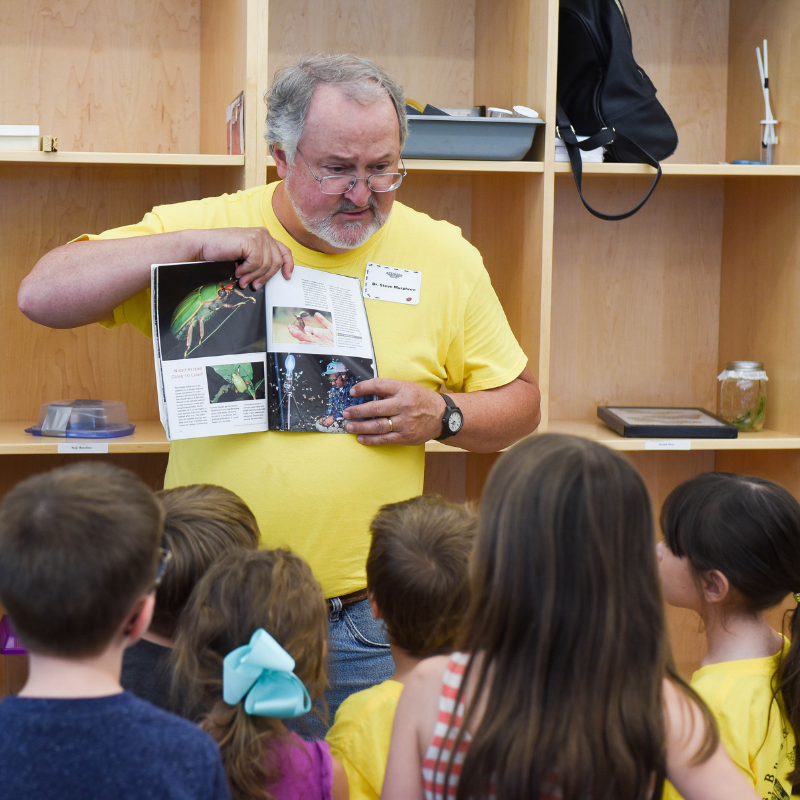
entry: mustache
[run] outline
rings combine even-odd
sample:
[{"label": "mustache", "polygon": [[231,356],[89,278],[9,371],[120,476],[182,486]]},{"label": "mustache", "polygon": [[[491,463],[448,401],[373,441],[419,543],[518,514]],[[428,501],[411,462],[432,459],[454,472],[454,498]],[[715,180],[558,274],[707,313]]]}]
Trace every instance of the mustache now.
[{"label": "mustache", "polygon": [[337,212],[352,212],[364,210],[365,208],[369,208],[374,211],[377,209],[377,204],[374,196],[370,195],[365,206],[359,206],[348,199],[343,197],[337,209]]}]

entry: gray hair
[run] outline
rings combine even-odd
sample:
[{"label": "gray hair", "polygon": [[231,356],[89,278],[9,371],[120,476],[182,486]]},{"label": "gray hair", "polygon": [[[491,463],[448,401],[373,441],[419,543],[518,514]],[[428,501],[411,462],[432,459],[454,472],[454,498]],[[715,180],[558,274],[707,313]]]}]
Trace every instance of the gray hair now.
[{"label": "gray hair", "polygon": [[294,156],[303,133],[307,113],[315,90],[321,84],[333,85],[340,89],[347,97],[363,105],[369,105],[388,95],[392,101],[398,117],[401,151],[407,135],[408,129],[403,88],[392,79],[387,73],[368,59],[351,54],[334,55],[318,54],[307,54],[300,57],[295,64],[283,68],[276,73],[272,86],[265,94],[264,99],[268,106],[265,138],[270,148],[276,146],[284,151],[290,164],[294,162]]}]

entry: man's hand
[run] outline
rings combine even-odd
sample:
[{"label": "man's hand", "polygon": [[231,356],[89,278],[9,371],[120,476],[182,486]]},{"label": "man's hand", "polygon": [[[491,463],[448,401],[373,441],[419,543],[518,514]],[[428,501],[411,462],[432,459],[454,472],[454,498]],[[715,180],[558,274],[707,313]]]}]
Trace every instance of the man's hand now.
[{"label": "man's hand", "polygon": [[323,326],[323,330],[308,327],[302,328],[299,325],[291,324],[287,326],[289,333],[300,342],[315,344],[322,346],[332,346],[334,342],[334,337],[332,329],[332,324],[320,313],[316,312],[314,316],[317,321]]},{"label": "man's hand", "polygon": [[379,395],[381,399],[346,408],[343,413],[347,421],[346,431],[358,434],[358,442],[368,445],[397,444],[410,445],[420,444],[441,435],[442,421],[446,405],[440,394],[408,381],[378,378],[359,382],[351,390],[352,395],[358,397],[374,394]]},{"label": "man's hand", "polygon": [[282,270],[284,277],[288,280],[291,276],[294,265],[291,252],[287,246],[274,239],[264,227],[260,228],[227,228],[202,231],[200,260],[224,260],[241,261],[236,270],[236,275],[242,288],[251,285],[254,290],[261,288],[273,275]]}]

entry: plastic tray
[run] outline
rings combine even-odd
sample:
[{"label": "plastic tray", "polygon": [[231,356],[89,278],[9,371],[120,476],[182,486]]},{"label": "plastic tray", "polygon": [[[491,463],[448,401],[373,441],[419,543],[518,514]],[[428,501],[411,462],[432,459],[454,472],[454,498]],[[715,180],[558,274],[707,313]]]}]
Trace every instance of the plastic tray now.
[{"label": "plastic tray", "polygon": [[37,424],[24,430],[38,436],[53,436],[69,438],[102,439],[122,437],[133,433],[135,426],[129,422],[127,411],[124,403],[120,401],[81,399],[55,401],[41,405]]},{"label": "plastic tray", "polygon": [[408,116],[409,132],[402,155],[406,158],[452,159],[469,160],[520,160],[527,154],[533,144],[535,133],[544,123],[542,119],[519,118],[460,117],[426,115]]}]

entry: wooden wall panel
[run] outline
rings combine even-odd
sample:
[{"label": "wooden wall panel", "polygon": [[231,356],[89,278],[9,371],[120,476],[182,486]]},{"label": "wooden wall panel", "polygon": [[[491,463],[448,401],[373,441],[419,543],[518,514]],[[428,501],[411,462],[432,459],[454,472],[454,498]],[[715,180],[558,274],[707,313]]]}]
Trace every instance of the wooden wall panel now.
[{"label": "wooden wall panel", "polygon": [[0,257],[3,280],[0,286],[0,313],[4,334],[0,339],[0,353],[6,376],[6,391],[0,393],[0,419],[35,422],[41,402],[82,396],[125,400],[132,420],[157,418],[152,342],[128,326],[109,332],[96,325],[70,330],[52,330],[28,321],[15,306],[19,283],[42,254],[84,232],[93,233],[139,220],[155,204],[197,198],[197,169],[28,165],[3,164],[0,168],[0,205],[4,213]]},{"label": "wooden wall panel", "polygon": [[768,377],[766,427],[789,433],[800,433],[800,368],[800,320],[797,303],[800,286],[798,222],[800,218],[800,178],[760,178],[727,180],[725,196],[725,218],[722,257],[719,363],[721,369],[727,360],[752,359],[764,362]]},{"label": "wooden wall panel", "polygon": [[466,454],[455,451],[451,453],[427,453],[425,459],[425,477],[423,494],[438,494],[453,502],[460,503],[465,502]]},{"label": "wooden wall panel", "polygon": [[649,0],[645,2],[624,4],[632,32],[634,56],[656,86],[659,99],[675,124],[679,138],[678,150],[670,159],[677,163],[714,163],[725,158],[725,128],[727,108],[728,0],[677,0]]},{"label": "wooden wall panel", "polygon": [[764,117],[764,105],[757,64],[755,48],[761,47],[763,38],[768,38],[770,98],[773,114],[780,122],[777,131],[780,143],[773,149],[774,164],[800,164],[800,95],[797,91],[796,77],[800,69],[800,52],[796,46],[800,33],[800,17],[797,12],[797,4],[783,0],[730,0],[730,54],[728,79],[727,160],[739,158],[757,160],[761,159],[760,136],[760,122]]},{"label": "wooden wall panel", "polygon": [[269,77],[271,81],[275,71],[307,51],[352,52],[372,59],[403,85],[406,95],[422,103],[448,106],[471,105],[473,101],[475,30],[475,0],[457,0],[443,4],[430,3],[425,0],[408,0],[402,3],[386,3],[379,0],[281,0],[270,4],[269,33]]},{"label": "wooden wall panel", "polygon": [[444,173],[413,170],[413,164],[396,195],[397,200],[416,210],[427,214],[436,220],[446,220],[459,227],[464,237],[471,240],[472,232],[472,204],[473,180],[471,175],[462,173]]},{"label": "wooden wall panel", "polygon": [[[552,419],[595,419],[597,405],[696,405],[715,408],[722,217],[722,182],[714,179],[664,178],[645,208],[627,221],[609,223],[592,217],[579,202],[571,176],[563,175],[557,180],[553,269],[550,415]],[[648,179],[600,177],[583,182],[588,196],[602,209],[628,207],[644,193]]]},{"label": "wooden wall panel", "polygon": [[0,68],[4,87],[0,100],[0,124],[40,124],[42,134],[57,135],[61,151],[88,151],[190,153],[199,151],[200,0],[61,0],[57,4],[36,0],[23,5],[13,0],[0,0]]}]

